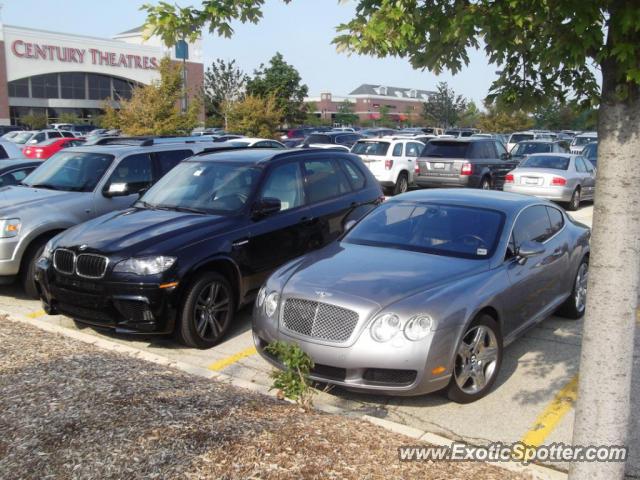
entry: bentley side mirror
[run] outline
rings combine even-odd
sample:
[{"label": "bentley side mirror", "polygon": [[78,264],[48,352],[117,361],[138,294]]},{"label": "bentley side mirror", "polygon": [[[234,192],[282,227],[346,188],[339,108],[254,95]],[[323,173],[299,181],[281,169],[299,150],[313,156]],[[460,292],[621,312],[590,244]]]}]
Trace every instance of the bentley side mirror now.
[{"label": "bentley side mirror", "polygon": [[544,245],[538,242],[532,241],[526,241],[518,248],[517,255],[518,263],[524,265],[528,258],[543,254],[545,251]]}]

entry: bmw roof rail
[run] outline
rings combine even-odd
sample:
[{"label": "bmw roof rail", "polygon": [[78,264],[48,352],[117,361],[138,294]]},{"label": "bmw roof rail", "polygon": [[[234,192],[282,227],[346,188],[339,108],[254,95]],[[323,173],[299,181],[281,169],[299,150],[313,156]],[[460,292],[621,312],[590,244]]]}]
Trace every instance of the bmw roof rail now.
[{"label": "bmw roof rail", "polygon": [[101,146],[116,145],[122,146],[126,145],[133,146],[149,146],[161,144],[180,143],[213,143],[211,139],[207,137],[177,136],[131,136],[129,137],[104,137],[91,142],[90,145],[97,145]]}]

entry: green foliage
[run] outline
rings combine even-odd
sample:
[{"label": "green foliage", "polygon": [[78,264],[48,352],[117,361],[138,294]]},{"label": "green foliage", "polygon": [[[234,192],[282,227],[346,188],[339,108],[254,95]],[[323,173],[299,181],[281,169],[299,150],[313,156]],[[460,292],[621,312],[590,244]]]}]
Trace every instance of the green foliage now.
[{"label": "green foliage", "polygon": [[304,105],[304,99],[308,92],[308,87],[301,83],[301,77],[296,69],[284,61],[282,54],[276,53],[271,59],[268,66],[261,64],[258,70],[254,71],[254,77],[248,80],[246,88],[248,94],[264,98],[271,95],[275,97],[277,106],[283,113],[282,121],[290,125],[302,123],[306,116]]},{"label": "green foliage", "polygon": [[182,77],[182,67],[171,62],[167,57],[160,62],[160,80],[144,86],[134,88],[130,100],[120,100],[120,107],[117,111],[109,101],[104,103],[105,115],[102,123],[109,128],[118,128],[128,135],[169,135],[190,132],[198,123],[198,114],[201,108],[201,103],[196,99],[191,99],[186,113],[181,111],[180,102],[183,96]]},{"label": "green foliage", "polygon": [[247,95],[241,100],[224,107],[228,112],[228,130],[235,133],[240,133],[252,137],[271,138],[275,138],[278,126],[282,117],[282,111],[278,108],[276,99],[272,94],[264,98],[251,95]]},{"label": "green foliage", "polygon": [[482,112],[478,109],[474,101],[469,101],[466,106],[465,111],[461,112],[457,123],[458,127],[476,127],[479,121],[482,116]]},{"label": "green foliage", "polygon": [[457,125],[458,121],[467,108],[467,102],[465,98],[457,94],[450,88],[446,82],[438,82],[436,93],[429,98],[423,105],[423,118],[435,126],[446,128]]},{"label": "green foliage", "polygon": [[337,112],[335,116],[335,122],[341,125],[346,126],[355,124],[359,119],[358,115],[354,113],[354,107],[353,103],[345,99],[337,108]]},{"label": "green foliage", "polygon": [[61,123],[78,124],[82,123],[82,121],[76,114],[67,112],[63,112],[58,116],[57,123]]},{"label": "green foliage", "polygon": [[233,103],[242,99],[248,78],[236,64],[235,59],[227,62],[222,59],[216,59],[205,73],[204,82],[204,90],[205,106],[208,126],[223,126],[228,129],[228,110],[233,104]]},{"label": "green foliage", "polygon": [[533,113],[536,128],[558,130],[564,129],[579,130],[594,130],[597,123],[597,112],[593,109],[584,109],[574,103],[568,103],[564,104],[557,101],[551,101],[537,107]]},{"label": "green foliage", "polygon": [[312,399],[314,391],[309,382],[309,374],[314,365],[311,357],[307,354],[297,345],[281,341],[277,341],[270,344],[266,347],[266,351],[275,357],[284,365],[285,369],[273,371],[271,374],[273,381],[272,389],[277,389],[282,396],[296,402],[304,408],[309,408],[312,404]]},{"label": "green foliage", "polygon": [[20,122],[28,127],[33,130],[37,130],[46,128],[48,124],[48,117],[44,114],[39,114],[31,114],[25,115],[20,118]]},{"label": "green foliage", "polygon": [[486,132],[505,133],[530,129],[534,126],[534,121],[532,117],[525,112],[521,110],[514,109],[496,101],[485,100],[485,105],[486,112],[481,115],[477,123],[477,127]]}]

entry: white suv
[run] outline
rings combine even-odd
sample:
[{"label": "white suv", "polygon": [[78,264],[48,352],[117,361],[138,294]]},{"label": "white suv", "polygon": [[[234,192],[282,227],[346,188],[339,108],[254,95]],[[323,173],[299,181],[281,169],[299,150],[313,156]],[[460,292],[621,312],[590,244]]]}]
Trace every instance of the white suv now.
[{"label": "white suv", "polygon": [[413,182],[416,161],[426,144],[409,138],[395,137],[383,137],[372,139],[362,139],[356,142],[350,152],[360,156],[364,163],[368,167],[385,191],[391,191],[395,194],[404,193]]}]

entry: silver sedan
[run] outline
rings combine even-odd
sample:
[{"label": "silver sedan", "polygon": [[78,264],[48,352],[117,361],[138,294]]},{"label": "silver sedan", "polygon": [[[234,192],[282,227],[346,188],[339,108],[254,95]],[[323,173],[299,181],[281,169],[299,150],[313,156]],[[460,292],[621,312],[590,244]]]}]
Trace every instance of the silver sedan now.
[{"label": "silver sedan", "polygon": [[453,189],[416,191],[398,196],[374,210],[333,244],[288,263],[273,274],[258,294],[253,317],[254,342],[263,357],[280,369],[281,363],[264,350],[269,343],[279,340],[297,343],[314,361],[311,379],[352,389],[394,395],[418,395],[445,389],[450,399],[466,404],[487,394],[496,379],[502,361],[503,347],[521,335],[526,329],[557,311],[572,319],[582,317],[585,308],[590,229],[575,222],[552,203],[527,196],[499,192]]},{"label": "silver sedan", "polygon": [[582,200],[592,200],[595,194],[596,174],[593,164],[580,155],[557,153],[548,153],[544,154],[532,154],[522,161],[518,167],[506,175],[503,191],[531,195],[567,204],[567,210],[574,211],[578,209]]}]

